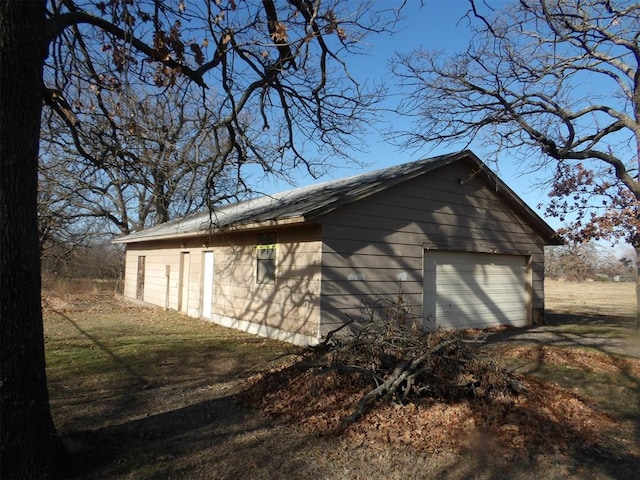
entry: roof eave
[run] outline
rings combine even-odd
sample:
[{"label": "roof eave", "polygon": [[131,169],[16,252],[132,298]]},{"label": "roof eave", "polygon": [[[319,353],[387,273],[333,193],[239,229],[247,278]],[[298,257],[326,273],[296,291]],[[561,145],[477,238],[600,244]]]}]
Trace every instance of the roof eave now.
[{"label": "roof eave", "polygon": [[294,216],[285,218],[273,219],[235,224],[227,226],[209,228],[191,232],[179,233],[167,233],[158,235],[144,236],[140,236],[132,238],[124,237],[111,240],[115,244],[127,244],[154,241],[195,238],[203,236],[220,234],[234,232],[264,229],[292,225],[306,222],[304,216]]},{"label": "roof eave", "polygon": [[527,218],[530,225],[542,239],[546,245],[565,245],[565,241],[559,233],[554,229],[530,207],[503,181],[471,151],[467,151],[468,157],[476,161],[486,175],[499,186],[501,191],[517,209]]}]

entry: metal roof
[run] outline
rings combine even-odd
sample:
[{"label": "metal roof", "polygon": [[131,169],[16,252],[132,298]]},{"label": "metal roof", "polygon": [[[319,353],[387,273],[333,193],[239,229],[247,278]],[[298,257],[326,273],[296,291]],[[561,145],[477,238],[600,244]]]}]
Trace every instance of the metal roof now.
[{"label": "metal roof", "polygon": [[363,198],[448,164],[463,159],[473,162],[495,181],[498,189],[519,210],[525,215],[536,229],[550,243],[558,243],[555,231],[548,225],[470,151],[438,156],[336,180],[316,184],[218,207],[210,211],[197,213],[152,227],[114,240],[113,243],[125,243],[198,236],[213,233],[217,231],[303,222],[308,222],[341,206]]}]

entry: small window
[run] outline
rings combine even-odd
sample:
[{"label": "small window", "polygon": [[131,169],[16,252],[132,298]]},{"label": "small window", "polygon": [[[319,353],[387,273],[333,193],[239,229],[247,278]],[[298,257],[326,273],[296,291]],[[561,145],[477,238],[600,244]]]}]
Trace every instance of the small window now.
[{"label": "small window", "polygon": [[270,233],[268,234],[261,234],[257,236],[256,255],[257,262],[256,279],[257,283],[262,284],[274,284],[276,276],[276,248],[277,238],[275,233]]}]

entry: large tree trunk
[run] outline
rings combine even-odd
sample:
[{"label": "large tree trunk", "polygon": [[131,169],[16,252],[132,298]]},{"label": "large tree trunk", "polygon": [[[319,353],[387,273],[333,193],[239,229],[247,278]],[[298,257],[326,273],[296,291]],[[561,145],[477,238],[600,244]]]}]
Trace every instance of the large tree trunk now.
[{"label": "large tree trunk", "polygon": [[634,245],[636,256],[636,319],[635,328],[640,331],[640,234],[634,243]]},{"label": "large tree trunk", "polygon": [[44,342],[40,290],[40,263],[36,201],[39,133],[42,102],[42,70],[46,50],[44,1],[2,0],[0,5],[0,322],[1,478],[50,478],[64,476],[67,457],[55,430],[50,411],[45,369]]}]

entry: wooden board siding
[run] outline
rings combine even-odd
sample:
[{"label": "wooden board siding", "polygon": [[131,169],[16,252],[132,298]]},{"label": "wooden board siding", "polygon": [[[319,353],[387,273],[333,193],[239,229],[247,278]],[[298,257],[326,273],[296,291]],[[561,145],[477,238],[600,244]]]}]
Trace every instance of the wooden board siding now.
[{"label": "wooden board siding", "polygon": [[543,309],[543,241],[511,206],[507,205],[483,176],[474,174],[464,162],[458,162],[341,208],[323,217],[322,294],[321,334],[325,334],[345,319],[345,314],[359,317],[362,300],[369,303],[378,298],[396,299],[400,293],[417,318],[422,318],[422,272],[424,251],[428,249],[525,255],[531,258],[531,305],[533,309]]},{"label": "wooden board siding", "polygon": [[[148,248],[141,248],[143,245],[133,244],[128,246],[126,254],[125,281],[124,296],[128,298],[135,298],[137,276],[132,273],[136,267],[138,256],[145,256],[145,285],[143,302],[173,309],[178,309],[178,290],[180,267],[180,252],[179,245],[173,246],[164,241],[164,245]],[[166,300],[167,280],[169,284],[169,293],[168,306]],[[167,279],[167,264],[169,268],[170,278]]]},{"label": "wooden board siding", "polygon": [[[256,280],[256,255],[257,231],[235,233],[177,241],[163,241],[132,243],[127,248],[125,283],[125,297],[135,298],[136,288],[137,258],[141,255],[145,255],[145,302],[178,310],[180,263],[181,254],[189,252],[188,316],[201,316],[203,311],[202,298],[204,290],[204,251],[214,252],[214,280],[211,309],[211,319],[219,323],[240,328],[269,336],[272,332],[291,332],[299,338],[310,338],[317,339],[319,326],[321,252],[320,229],[319,225],[307,225],[300,227],[291,227],[273,231],[277,233],[276,261],[276,284],[259,284]],[[167,302],[167,264],[170,270],[169,295]]]},{"label": "wooden board siding", "polygon": [[216,287],[214,291],[214,299],[213,312],[225,317],[239,319],[314,338],[318,336],[321,246],[318,225],[277,230],[276,265],[276,279],[274,284],[257,284],[256,279],[256,252],[257,232],[251,232],[228,235],[224,240],[227,244],[216,247],[215,267]]}]

